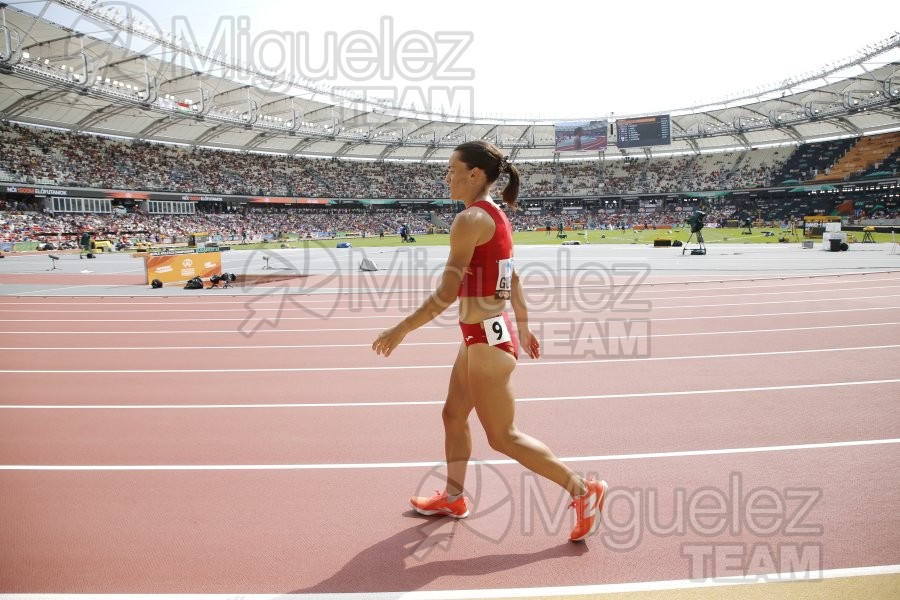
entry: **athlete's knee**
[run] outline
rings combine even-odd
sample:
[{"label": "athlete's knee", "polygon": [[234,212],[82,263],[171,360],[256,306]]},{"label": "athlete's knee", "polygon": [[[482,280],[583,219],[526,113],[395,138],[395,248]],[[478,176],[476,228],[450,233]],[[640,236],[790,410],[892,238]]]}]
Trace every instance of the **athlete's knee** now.
[{"label": "athlete's knee", "polygon": [[496,430],[486,430],[486,434],[487,440],[491,448],[505,455],[510,455],[517,444],[519,437],[518,431],[513,428],[505,428]]},{"label": "athlete's knee", "polygon": [[468,418],[472,408],[464,403],[454,402],[446,402],[442,410],[442,417],[445,427],[450,428],[454,428],[465,427],[468,422]]}]

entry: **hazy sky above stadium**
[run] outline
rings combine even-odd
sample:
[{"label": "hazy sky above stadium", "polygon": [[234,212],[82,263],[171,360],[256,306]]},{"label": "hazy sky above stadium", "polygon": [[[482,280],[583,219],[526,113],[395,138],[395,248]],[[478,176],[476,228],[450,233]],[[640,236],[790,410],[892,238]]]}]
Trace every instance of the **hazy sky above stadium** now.
[{"label": "hazy sky above stadium", "polygon": [[[236,37],[237,53],[324,83],[355,88],[420,106],[429,96],[436,105],[471,108],[479,115],[518,115],[535,118],[619,116],[687,107],[819,69],[827,63],[852,55],[865,45],[891,36],[900,25],[900,10],[892,0],[873,0],[864,3],[757,0],[740,6],[719,1],[645,2],[502,2],[458,0],[454,2],[329,0],[307,0],[289,3],[282,0],[221,0],[215,1],[137,0],[135,13],[147,12],[163,30],[172,31],[175,17],[190,24],[197,41],[206,47],[216,30],[225,31],[228,17],[235,17],[233,32],[243,23],[245,35]],[[424,54],[434,58],[430,65],[413,59]],[[413,80],[417,71],[425,79]]]}]

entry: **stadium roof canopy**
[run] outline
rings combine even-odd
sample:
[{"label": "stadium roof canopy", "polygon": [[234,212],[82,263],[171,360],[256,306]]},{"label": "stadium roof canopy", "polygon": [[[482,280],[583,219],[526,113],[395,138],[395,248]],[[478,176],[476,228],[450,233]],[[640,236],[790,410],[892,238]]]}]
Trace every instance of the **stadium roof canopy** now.
[{"label": "stadium roof canopy", "polygon": [[[298,79],[286,81],[232,62],[222,53],[209,52],[152,28],[147,23],[91,0],[63,0],[55,3],[74,13],[76,27],[64,26],[0,3],[4,19],[0,33],[0,115],[5,120],[146,140],[249,151],[379,160],[447,160],[453,148],[464,140],[487,139],[507,149],[517,160],[542,160],[556,157],[554,122],[444,115],[365,98]],[[710,152],[869,134],[900,129],[900,35],[868,46],[853,58],[714,104],[671,110],[671,145],[651,149],[655,153]],[[564,158],[597,158],[597,151],[564,153]],[[607,156],[624,154],[610,138]],[[627,153],[650,152],[639,148]]]}]

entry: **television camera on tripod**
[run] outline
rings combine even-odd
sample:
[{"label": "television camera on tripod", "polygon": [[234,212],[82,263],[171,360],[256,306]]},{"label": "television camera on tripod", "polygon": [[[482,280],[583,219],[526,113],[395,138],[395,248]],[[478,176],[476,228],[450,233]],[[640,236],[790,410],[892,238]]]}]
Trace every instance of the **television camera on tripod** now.
[{"label": "television camera on tripod", "polygon": [[705,219],[706,213],[697,209],[687,220],[691,230],[691,234],[682,251],[683,256],[688,250],[688,244],[690,244],[692,238],[696,235],[698,247],[690,250],[690,255],[705,255],[706,251],[704,239],[701,231],[705,225]]}]

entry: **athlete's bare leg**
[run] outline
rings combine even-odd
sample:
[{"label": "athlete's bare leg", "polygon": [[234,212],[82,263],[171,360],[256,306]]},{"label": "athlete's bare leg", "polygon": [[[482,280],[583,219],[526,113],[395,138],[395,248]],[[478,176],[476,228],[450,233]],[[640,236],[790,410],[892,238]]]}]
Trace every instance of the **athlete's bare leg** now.
[{"label": "athlete's bare leg", "polygon": [[547,446],[540,441],[519,431],[514,424],[515,401],[509,380],[517,362],[509,353],[485,344],[475,344],[468,347],[468,377],[469,389],[476,412],[485,430],[489,444],[494,449],[514,459],[528,469],[558,484],[574,496],[583,494],[586,490],[583,480],[557,458]]},{"label": "athlete's bare leg", "polygon": [[449,495],[455,495],[463,492],[466,474],[467,464],[472,452],[472,441],[468,418],[474,406],[468,387],[467,346],[462,342],[451,373],[447,396],[442,413],[445,435],[445,454],[447,462],[447,483],[446,490]]}]

